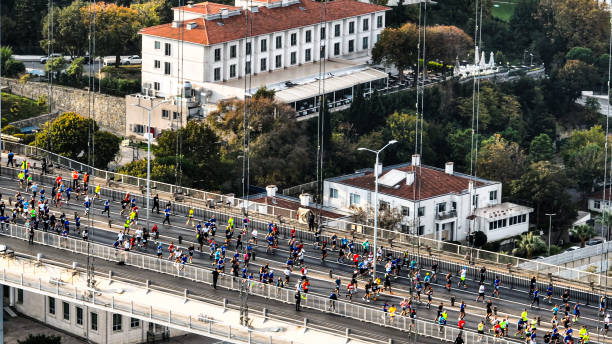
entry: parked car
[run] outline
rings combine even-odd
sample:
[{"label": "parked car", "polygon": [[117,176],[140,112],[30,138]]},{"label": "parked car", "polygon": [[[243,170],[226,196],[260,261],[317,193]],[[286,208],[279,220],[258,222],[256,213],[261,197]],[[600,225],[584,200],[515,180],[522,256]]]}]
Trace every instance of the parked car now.
[{"label": "parked car", "polygon": [[56,57],[61,57],[62,55],[58,53],[54,53],[48,56],[41,57],[40,62],[42,64],[46,64],[47,60],[49,59],[58,58]]},{"label": "parked car", "polygon": [[125,58],[121,59],[120,62],[121,65],[137,65],[142,64],[142,60],[140,56],[136,55],[135,55]]},{"label": "parked car", "polygon": [[571,247],[567,249],[566,248],[566,252],[570,252],[575,250],[580,249],[580,246],[573,246]]},{"label": "parked car", "polygon": [[587,245],[591,246],[603,243],[604,241],[603,239],[595,238],[593,238],[586,242],[586,246]]}]

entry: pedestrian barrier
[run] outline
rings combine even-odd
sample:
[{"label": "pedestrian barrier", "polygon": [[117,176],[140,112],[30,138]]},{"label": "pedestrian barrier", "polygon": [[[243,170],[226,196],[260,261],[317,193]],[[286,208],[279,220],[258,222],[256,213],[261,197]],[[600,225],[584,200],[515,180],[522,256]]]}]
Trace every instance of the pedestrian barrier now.
[{"label": "pedestrian barrier", "polygon": [[[466,344],[484,344],[491,343],[502,344],[517,343],[514,339],[496,338],[489,335],[479,336],[476,332],[469,330],[462,330],[449,326],[440,326],[431,322],[415,319],[413,324],[410,318],[398,315],[393,317],[386,312],[357,304],[338,300],[334,301],[318,295],[307,295],[302,302],[303,307],[342,316],[353,319],[445,341],[454,341],[458,334],[462,333]],[[212,271],[204,268],[192,265],[186,265],[135,252],[117,250],[112,247],[62,236],[49,232],[35,231],[34,242],[80,254],[88,254],[96,258],[117,262],[121,261],[125,264],[161,273],[184,278],[211,285],[213,282]],[[248,290],[250,294],[290,304],[295,303],[295,293],[292,289],[281,288],[255,281],[249,281]],[[216,286],[236,291],[240,290],[240,284],[243,279],[226,274],[220,274]],[[9,224],[7,232],[1,234],[28,241],[28,237],[25,227]]]}]

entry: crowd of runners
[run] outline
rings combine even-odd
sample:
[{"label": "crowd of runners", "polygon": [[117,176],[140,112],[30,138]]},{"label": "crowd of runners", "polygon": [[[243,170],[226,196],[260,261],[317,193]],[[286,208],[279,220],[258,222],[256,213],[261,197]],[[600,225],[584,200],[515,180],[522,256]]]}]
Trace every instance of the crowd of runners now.
[{"label": "crowd of runners", "polygon": [[[257,228],[251,228],[248,216],[238,220],[230,217],[226,224],[219,223],[214,215],[206,220],[195,218],[193,208],[187,212],[185,226],[192,229],[193,241],[186,240],[188,245],[171,243],[165,246],[159,239],[161,226],[170,225],[173,205],[168,201],[163,208],[163,221],[158,225],[153,219],[151,231],[139,224],[139,207],[134,196],[127,192],[121,202],[120,216],[125,219],[113,245],[118,250],[128,251],[138,249],[153,248],[158,258],[175,261],[178,273],[188,264],[193,263],[194,253],[207,254],[214,273],[213,285],[216,289],[218,275],[228,273],[235,277],[274,285],[278,287],[295,289],[296,311],[300,311],[302,301],[306,299],[310,289],[309,269],[305,261],[307,247],[303,241],[297,239],[295,228],[290,231],[289,238],[282,239],[277,224],[269,223],[261,241]],[[350,265],[353,272],[350,277],[336,277],[329,295],[329,310],[334,312],[338,298],[351,300],[358,298],[367,303],[379,302],[386,317],[393,321],[400,317],[408,317],[413,329],[417,318],[417,305],[438,310],[433,320],[442,332],[450,321],[446,305],[442,302],[433,306],[434,284],[443,283],[442,292],[451,293],[453,287],[467,289],[468,266],[439,276],[438,262],[434,261],[430,266],[424,267],[407,251],[402,258],[386,254],[381,246],[375,254],[368,240],[358,243],[346,237],[330,236],[330,242],[321,239],[321,228],[311,227],[314,233],[313,252],[318,255],[323,265],[331,252],[338,264]],[[100,184],[96,185],[89,191],[89,174],[72,171],[72,179],[67,181],[60,176],[56,177],[49,193],[32,179],[30,165],[26,159],[19,164],[17,179],[19,191],[14,195],[14,202],[0,202],[0,224],[3,230],[6,223],[25,223],[31,245],[36,230],[54,231],[64,237],[71,235],[89,240],[88,226],[81,226],[82,217],[89,216],[94,201],[98,201],[100,215],[111,217],[111,201],[100,197]],[[532,308],[541,309],[540,298],[544,298],[551,313],[550,326],[545,330],[539,329],[543,320],[537,317],[529,317],[527,308],[523,310],[517,321],[507,316],[499,316],[492,300],[499,300],[502,283],[498,276],[487,282],[486,266],[480,269],[480,278],[477,282],[475,302],[484,302],[486,310],[480,322],[471,326],[477,330],[480,341],[486,333],[500,338],[511,337],[524,340],[526,344],[547,343],[590,343],[590,333],[584,325],[579,324],[581,303],[570,301],[569,289],[560,295],[561,303],[553,302],[553,284],[549,284],[545,290],[538,290],[535,276],[531,280],[529,294]],[[256,259],[256,248],[264,246],[268,255],[286,254],[283,272],[276,274],[267,263],[254,270],[248,265]],[[392,283],[400,277],[409,278],[409,292],[396,305],[380,294],[393,295]],[[455,325],[460,329],[467,328],[466,313],[474,315],[475,311],[469,311],[465,301],[461,300]],[[610,321],[606,300],[603,296],[599,301],[599,314],[603,319],[602,334],[607,335]],[[82,206],[82,212],[76,211],[72,214],[67,214],[61,210],[66,203]],[[378,276],[372,277],[372,268],[375,261],[380,266],[384,266],[384,272]],[[160,198],[155,195],[151,212],[160,214]],[[464,343],[461,333],[455,341],[459,344]],[[11,155],[9,164],[16,163]],[[511,330],[512,322],[516,327],[516,331]],[[293,282],[292,275],[300,276]],[[50,212],[51,205],[57,209]]]}]

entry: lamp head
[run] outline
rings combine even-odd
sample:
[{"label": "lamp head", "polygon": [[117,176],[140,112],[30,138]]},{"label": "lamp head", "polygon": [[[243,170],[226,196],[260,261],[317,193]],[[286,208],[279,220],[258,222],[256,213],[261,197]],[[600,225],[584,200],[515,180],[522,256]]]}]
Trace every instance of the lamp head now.
[{"label": "lamp head", "polygon": [[397,140],[391,140],[387,143],[390,144],[394,144],[398,142]]},{"label": "lamp head", "polygon": [[361,151],[363,151],[367,149],[363,147],[360,147],[356,150]]}]

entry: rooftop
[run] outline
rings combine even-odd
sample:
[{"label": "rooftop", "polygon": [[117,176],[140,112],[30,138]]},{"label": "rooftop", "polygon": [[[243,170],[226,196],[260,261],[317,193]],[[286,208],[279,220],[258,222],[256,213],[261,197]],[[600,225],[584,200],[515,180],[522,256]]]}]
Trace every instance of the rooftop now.
[{"label": "rooftop", "polygon": [[[249,200],[252,202],[270,205],[282,208],[296,211],[300,208],[313,210],[312,211],[317,213],[318,208],[311,206],[305,207],[301,206],[300,201],[292,197],[281,195],[277,195],[274,197],[270,197],[264,194],[252,196],[254,197]],[[342,218],[348,216],[348,215],[340,213],[336,211],[327,210],[326,211],[324,207],[321,211],[321,215],[328,218],[337,219]]]},{"label": "rooftop", "polygon": [[187,12],[191,12],[201,14],[217,14],[221,12],[221,9],[227,9],[231,11],[240,9],[240,7],[231,6],[229,5],[212,2],[203,2],[201,3],[194,4],[191,6],[187,5],[187,6],[174,7],[173,10],[182,10]]},{"label": "rooftop", "polygon": [[[258,11],[240,10],[240,15],[235,15],[222,19],[213,19],[209,20],[201,18],[186,21],[186,23],[196,23],[197,27],[190,29],[183,27],[173,27],[171,23],[141,29],[140,34],[178,40],[181,33],[184,41],[204,45],[208,45],[237,40],[245,37],[245,26],[247,13],[252,27],[251,37],[315,24],[322,22],[321,15],[326,5],[326,20],[330,21],[350,17],[388,10],[388,7],[352,0],[335,0],[324,3],[316,1],[302,0],[296,4],[271,8],[265,6],[259,7]],[[207,11],[215,11],[219,12],[220,8],[228,8],[232,7],[208,2],[195,5],[191,8],[188,7],[184,10],[201,11],[196,13],[211,14]]]},{"label": "rooftop", "polygon": [[488,219],[505,218],[512,215],[531,213],[533,209],[525,206],[519,205],[512,203],[506,202],[488,207],[476,209],[474,213],[477,217],[485,218]]},{"label": "rooftop", "polygon": [[[397,165],[384,168],[379,178],[379,193],[410,200],[421,199],[421,200],[449,194],[459,194],[468,192],[471,177],[460,173],[455,172],[451,174],[446,173],[443,169],[422,165],[420,169],[408,163]],[[344,176],[327,179],[327,181],[339,183],[375,192],[375,176],[372,168],[364,171]],[[390,186],[381,184],[381,179],[397,179],[395,178],[384,178],[389,173],[395,175],[399,172],[414,172],[414,182],[408,185],[405,178],[400,182]],[[495,184],[499,183],[478,178],[474,178],[474,188]],[[417,188],[420,182],[420,190]]]}]

